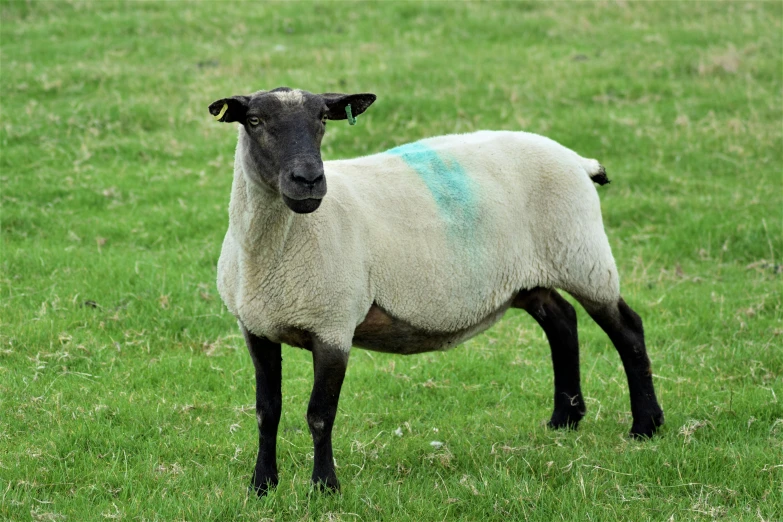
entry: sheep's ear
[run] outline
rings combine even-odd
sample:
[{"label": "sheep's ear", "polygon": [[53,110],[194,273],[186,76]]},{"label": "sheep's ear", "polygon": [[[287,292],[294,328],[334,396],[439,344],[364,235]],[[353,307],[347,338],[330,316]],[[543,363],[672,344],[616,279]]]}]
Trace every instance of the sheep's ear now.
[{"label": "sheep's ear", "polygon": [[245,96],[235,96],[218,100],[209,105],[209,111],[216,120],[222,122],[239,122],[244,124],[248,107],[249,97]]},{"label": "sheep's ear", "polygon": [[355,117],[363,113],[376,99],[376,95],[371,93],[349,94],[351,95],[332,93],[325,93],[320,95],[324,100],[328,109],[327,118],[331,120],[342,120],[347,119],[346,106],[350,104],[352,115]]}]

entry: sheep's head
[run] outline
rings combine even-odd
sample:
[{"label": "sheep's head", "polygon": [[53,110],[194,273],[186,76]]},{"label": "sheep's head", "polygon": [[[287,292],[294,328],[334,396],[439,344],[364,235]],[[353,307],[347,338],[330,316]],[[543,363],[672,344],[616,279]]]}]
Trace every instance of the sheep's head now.
[{"label": "sheep's head", "polygon": [[238,122],[244,126],[244,135],[239,138],[246,140],[248,159],[254,163],[260,181],[279,193],[287,206],[296,213],[310,213],[317,209],[326,193],[326,183],[320,151],[321,141],[325,132],[327,120],[343,120],[347,119],[346,106],[350,104],[352,113],[355,117],[365,111],[376,99],[375,94],[337,94],[333,93],[317,94],[282,87],[269,91],[260,91],[251,95],[226,98],[215,101],[209,107],[210,113],[220,122]]}]

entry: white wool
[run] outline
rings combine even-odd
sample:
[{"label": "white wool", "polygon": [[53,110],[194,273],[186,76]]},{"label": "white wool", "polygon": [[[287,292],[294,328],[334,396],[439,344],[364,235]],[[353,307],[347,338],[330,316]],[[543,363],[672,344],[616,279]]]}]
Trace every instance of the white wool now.
[{"label": "white wool", "polygon": [[[597,192],[589,176],[599,173],[600,165],[547,138],[528,132],[482,132],[436,137],[376,155],[324,163],[328,191],[319,209],[311,214],[296,214],[285,206],[279,195],[246,176],[242,139],[237,149],[227,232],[218,265],[218,290],[228,308],[251,332],[275,340],[284,329],[302,329],[341,349],[349,350],[354,332],[374,302],[392,316],[427,332],[455,332],[477,326],[484,319],[504,308],[518,291],[538,287],[560,288],[594,302],[616,302],[619,298],[619,281],[615,263],[604,231]],[[419,168],[445,167],[443,175],[423,175]]]},{"label": "white wool", "polygon": [[297,90],[283,91],[279,91],[271,93],[281,102],[292,106],[301,105],[304,103],[304,98],[303,94],[301,90],[295,89]]}]

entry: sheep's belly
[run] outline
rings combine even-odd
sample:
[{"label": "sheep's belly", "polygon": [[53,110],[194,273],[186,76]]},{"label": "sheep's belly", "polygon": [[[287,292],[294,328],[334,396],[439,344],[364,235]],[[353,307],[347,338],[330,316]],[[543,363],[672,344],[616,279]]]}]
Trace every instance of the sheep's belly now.
[{"label": "sheep's belly", "polygon": [[451,332],[432,332],[415,327],[404,321],[393,317],[380,307],[373,304],[364,320],[355,330],[353,340],[353,345],[375,351],[407,355],[432,351],[447,350],[476,335],[487,329],[500,319],[511,304],[511,299],[501,307],[471,326],[462,330]]}]

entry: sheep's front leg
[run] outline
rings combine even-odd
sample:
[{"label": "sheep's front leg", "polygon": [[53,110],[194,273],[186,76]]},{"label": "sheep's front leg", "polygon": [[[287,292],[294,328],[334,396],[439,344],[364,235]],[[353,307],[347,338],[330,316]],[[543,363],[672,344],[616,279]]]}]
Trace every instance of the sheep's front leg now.
[{"label": "sheep's front leg", "polygon": [[316,341],[312,349],[314,368],[314,383],[307,412],[307,420],[314,444],[314,467],[312,477],[313,483],[321,489],[339,491],[340,485],[335,473],[331,435],[337,409],[339,397],[348,362],[348,351],[323,343]]},{"label": "sheep's front leg", "polygon": [[251,486],[256,495],[262,496],[278,484],[278,473],[276,463],[276,440],[281,411],[281,345],[254,335],[242,327],[247,346],[255,367],[256,389],[256,415],[258,423],[259,437],[259,449]]}]

